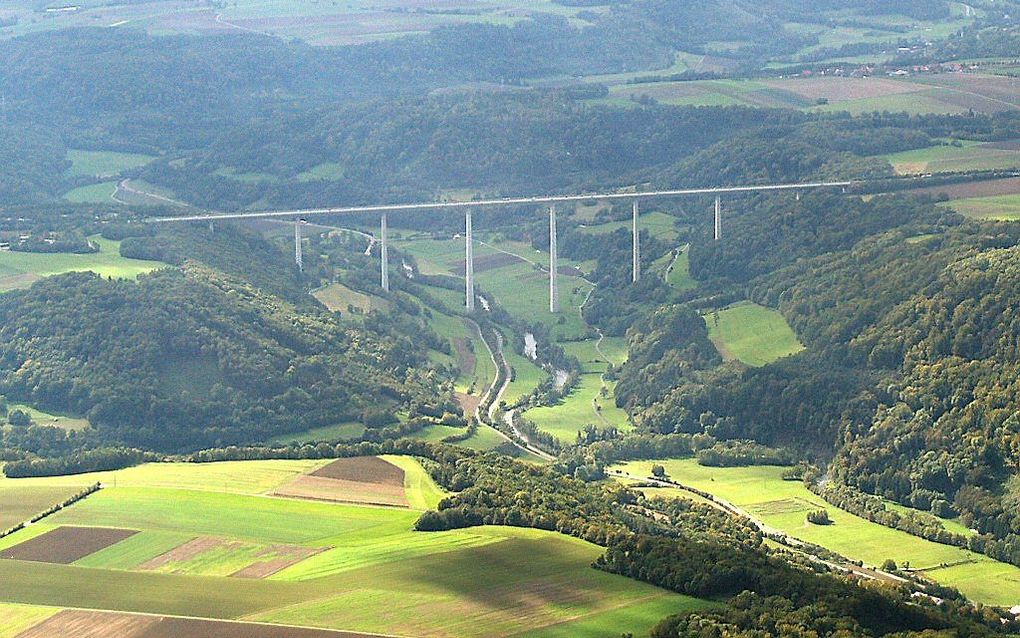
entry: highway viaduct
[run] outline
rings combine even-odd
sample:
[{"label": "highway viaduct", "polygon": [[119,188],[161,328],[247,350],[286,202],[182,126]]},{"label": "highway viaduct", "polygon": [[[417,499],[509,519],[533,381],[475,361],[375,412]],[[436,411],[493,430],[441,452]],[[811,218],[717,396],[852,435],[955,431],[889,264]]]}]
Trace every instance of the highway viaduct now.
[{"label": "highway viaduct", "polygon": [[301,226],[307,217],[321,215],[366,214],[379,213],[380,219],[381,287],[389,292],[387,214],[427,210],[463,210],[465,214],[465,308],[474,311],[476,298],[474,281],[472,211],[476,209],[517,205],[548,205],[550,241],[549,286],[549,308],[552,313],[559,312],[558,266],[556,216],[556,204],[590,200],[627,201],[632,202],[632,280],[636,282],[640,280],[639,201],[656,199],[703,195],[714,195],[714,239],[720,241],[722,232],[722,196],[728,194],[768,192],[795,192],[798,198],[802,191],[818,189],[839,188],[845,189],[857,183],[852,181],[817,182],[645,191],[597,193],[504,198],[449,202],[428,202],[252,212],[215,213],[149,218],[147,222],[156,224],[199,222],[212,223],[219,220],[244,220],[268,218],[283,218],[294,219],[295,262],[299,269],[303,267]]}]

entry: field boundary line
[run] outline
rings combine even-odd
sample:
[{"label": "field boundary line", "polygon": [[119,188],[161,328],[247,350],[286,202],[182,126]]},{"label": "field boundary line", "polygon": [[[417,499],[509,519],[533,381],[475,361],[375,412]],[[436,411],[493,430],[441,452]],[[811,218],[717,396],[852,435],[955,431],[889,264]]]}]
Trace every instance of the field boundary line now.
[{"label": "field boundary line", "polygon": [[32,516],[28,521],[23,521],[8,529],[0,532],[0,538],[4,538],[24,529],[29,526],[34,524],[83,500],[92,494],[97,492],[103,488],[101,482],[97,482],[79,491],[60,503],[53,505],[49,508]]}]

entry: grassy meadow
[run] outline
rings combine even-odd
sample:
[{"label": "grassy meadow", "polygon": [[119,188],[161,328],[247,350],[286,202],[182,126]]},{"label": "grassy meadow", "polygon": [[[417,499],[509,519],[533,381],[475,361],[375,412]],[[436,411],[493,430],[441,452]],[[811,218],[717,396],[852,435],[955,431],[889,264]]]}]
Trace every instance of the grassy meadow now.
[{"label": "grassy meadow", "polygon": [[593,424],[603,427],[612,425],[622,431],[634,429],[626,412],[615,405],[612,382],[603,382],[602,376],[606,372],[608,362],[618,366],[626,360],[626,340],[622,338],[606,338],[596,350],[597,340],[561,343],[567,354],[576,357],[581,363],[582,373],[576,386],[555,405],[535,407],[524,412],[523,416],[532,421],[541,429],[551,434],[565,444],[574,443],[578,431],[588,424]]},{"label": "grassy meadow", "polygon": [[93,151],[69,149],[67,153],[67,158],[72,164],[71,173],[77,176],[96,177],[102,179],[119,175],[124,171],[146,165],[155,159],[155,156],[142,154],[106,151]]},{"label": "grassy meadow", "polygon": [[948,144],[879,156],[892,164],[897,173],[902,175],[928,173],[976,171],[1013,168],[1020,167],[1020,148],[1004,148],[993,143],[985,144],[969,141],[956,141],[956,144]]},{"label": "grassy meadow", "polygon": [[[589,564],[603,550],[583,541],[539,530],[487,526],[439,533],[415,533],[411,528],[421,509],[434,506],[444,494],[415,460],[405,457],[383,457],[403,469],[410,508],[363,506],[274,497],[271,490],[328,462],[324,461],[272,461],[147,465],[111,473],[66,477],[0,480],[0,496],[44,488],[65,489],[70,480],[103,480],[108,487],[37,525],[0,540],[2,550],[62,526],[117,527],[140,531],[70,564],[0,560],[0,625],[25,629],[66,607],[244,620],[410,636],[600,636],[605,629],[642,635],[665,615],[710,604],[592,569]],[[300,549],[303,558],[263,578],[240,578],[227,575],[249,561]],[[179,554],[198,538],[209,545],[201,553]]]},{"label": "grassy meadow", "polygon": [[98,183],[86,185],[72,189],[63,195],[64,199],[72,203],[79,204],[111,204],[115,201],[113,198],[114,194],[117,190],[117,181],[106,181]]},{"label": "grassy meadow", "polygon": [[[866,520],[832,506],[811,492],[800,481],[785,481],[780,477],[785,468],[770,466],[723,468],[700,466],[695,459],[630,462],[613,467],[635,477],[650,477],[652,463],[662,464],[671,479],[725,499],[766,524],[802,540],[825,547],[852,559],[863,560],[867,565],[878,566],[887,559],[893,559],[900,565],[923,570],[925,575],[938,582],[958,588],[971,599],[988,604],[1010,606],[1020,603],[1020,568],[999,562],[966,550],[925,540]],[[812,525],[806,521],[807,512],[825,508],[834,522],[827,526]],[[670,489],[663,496],[675,495],[677,491]]]},{"label": "grassy meadow", "polygon": [[1003,221],[1013,221],[1020,220],[1020,195],[1002,195],[996,196],[960,199],[947,202],[947,206],[970,218]]},{"label": "grassy meadow", "polygon": [[709,332],[709,337],[725,359],[736,359],[750,366],[761,366],[800,351],[804,348],[783,317],[774,310],[749,302],[735,305],[704,316]]},{"label": "grassy meadow", "polygon": [[119,252],[120,242],[92,235],[89,240],[99,246],[99,252],[86,254],[54,253],[0,252],[0,292],[26,287],[39,278],[74,271],[92,271],[104,277],[133,279],[139,275],[166,266],[160,262],[132,259],[121,257]]}]

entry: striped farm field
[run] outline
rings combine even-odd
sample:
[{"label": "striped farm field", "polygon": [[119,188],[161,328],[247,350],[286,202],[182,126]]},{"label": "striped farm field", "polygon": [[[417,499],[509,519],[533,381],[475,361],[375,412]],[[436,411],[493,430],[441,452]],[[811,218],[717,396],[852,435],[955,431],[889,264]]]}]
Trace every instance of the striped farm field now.
[{"label": "striped farm field", "polygon": [[[83,533],[96,540],[85,555],[66,565],[0,557],[0,635],[51,638],[65,635],[168,638],[175,635],[335,637],[352,638],[368,633],[423,637],[556,636],[599,636],[603,630],[643,635],[665,615],[712,604],[590,568],[602,548],[576,539],[540,530],[488,526],[434,533],[411,531],[421,509],[434,506],[444,494],[414,458],[388,456],[354,461],[330,468],[330,461],[269,461],[204,464],[153,464],[101,475],[106,488],[36,525],[0,540],[0,553],[7,555]],[[270,492],[302,475],[364,482],[401,480],[409,507],[382,507],[270,496]],[[0,480],[0,489],[50,487],[63,490],[71,477]]]}]

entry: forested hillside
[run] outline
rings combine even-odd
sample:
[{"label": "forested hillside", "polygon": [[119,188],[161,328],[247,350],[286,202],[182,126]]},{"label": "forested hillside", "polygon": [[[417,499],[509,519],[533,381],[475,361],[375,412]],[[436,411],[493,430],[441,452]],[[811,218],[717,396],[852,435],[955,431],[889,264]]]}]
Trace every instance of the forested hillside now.
[{"label": "forested hillside", "polygon": [[[414,339],[399,327],[385,324],[345,325],[302,295],[293,302],[274,294],[272,284],[263,287],[185,257],[179,270],[165,269],[132,281],[110,281],[91,274],[70,274],[46,279],[29,290],[0,295],[0,331],[5,345],[0,372],[0,393],[19,397],[52,410],[85,415],[95,427],[88,434],[98,442],[114,442],[165,451],[265,439],[278,434],[353,420],[375,428],[396,423],[395,413],[412,405],[433,407],[441,416],[445,403],[443,377],[425,360],[425,351],[436,340],[420,333]],[[270,276],[283,257],[272,244],[256,263]],[[243,245],[231,248],[225,236],[216,243],[221,255],[242,254]]]}]

